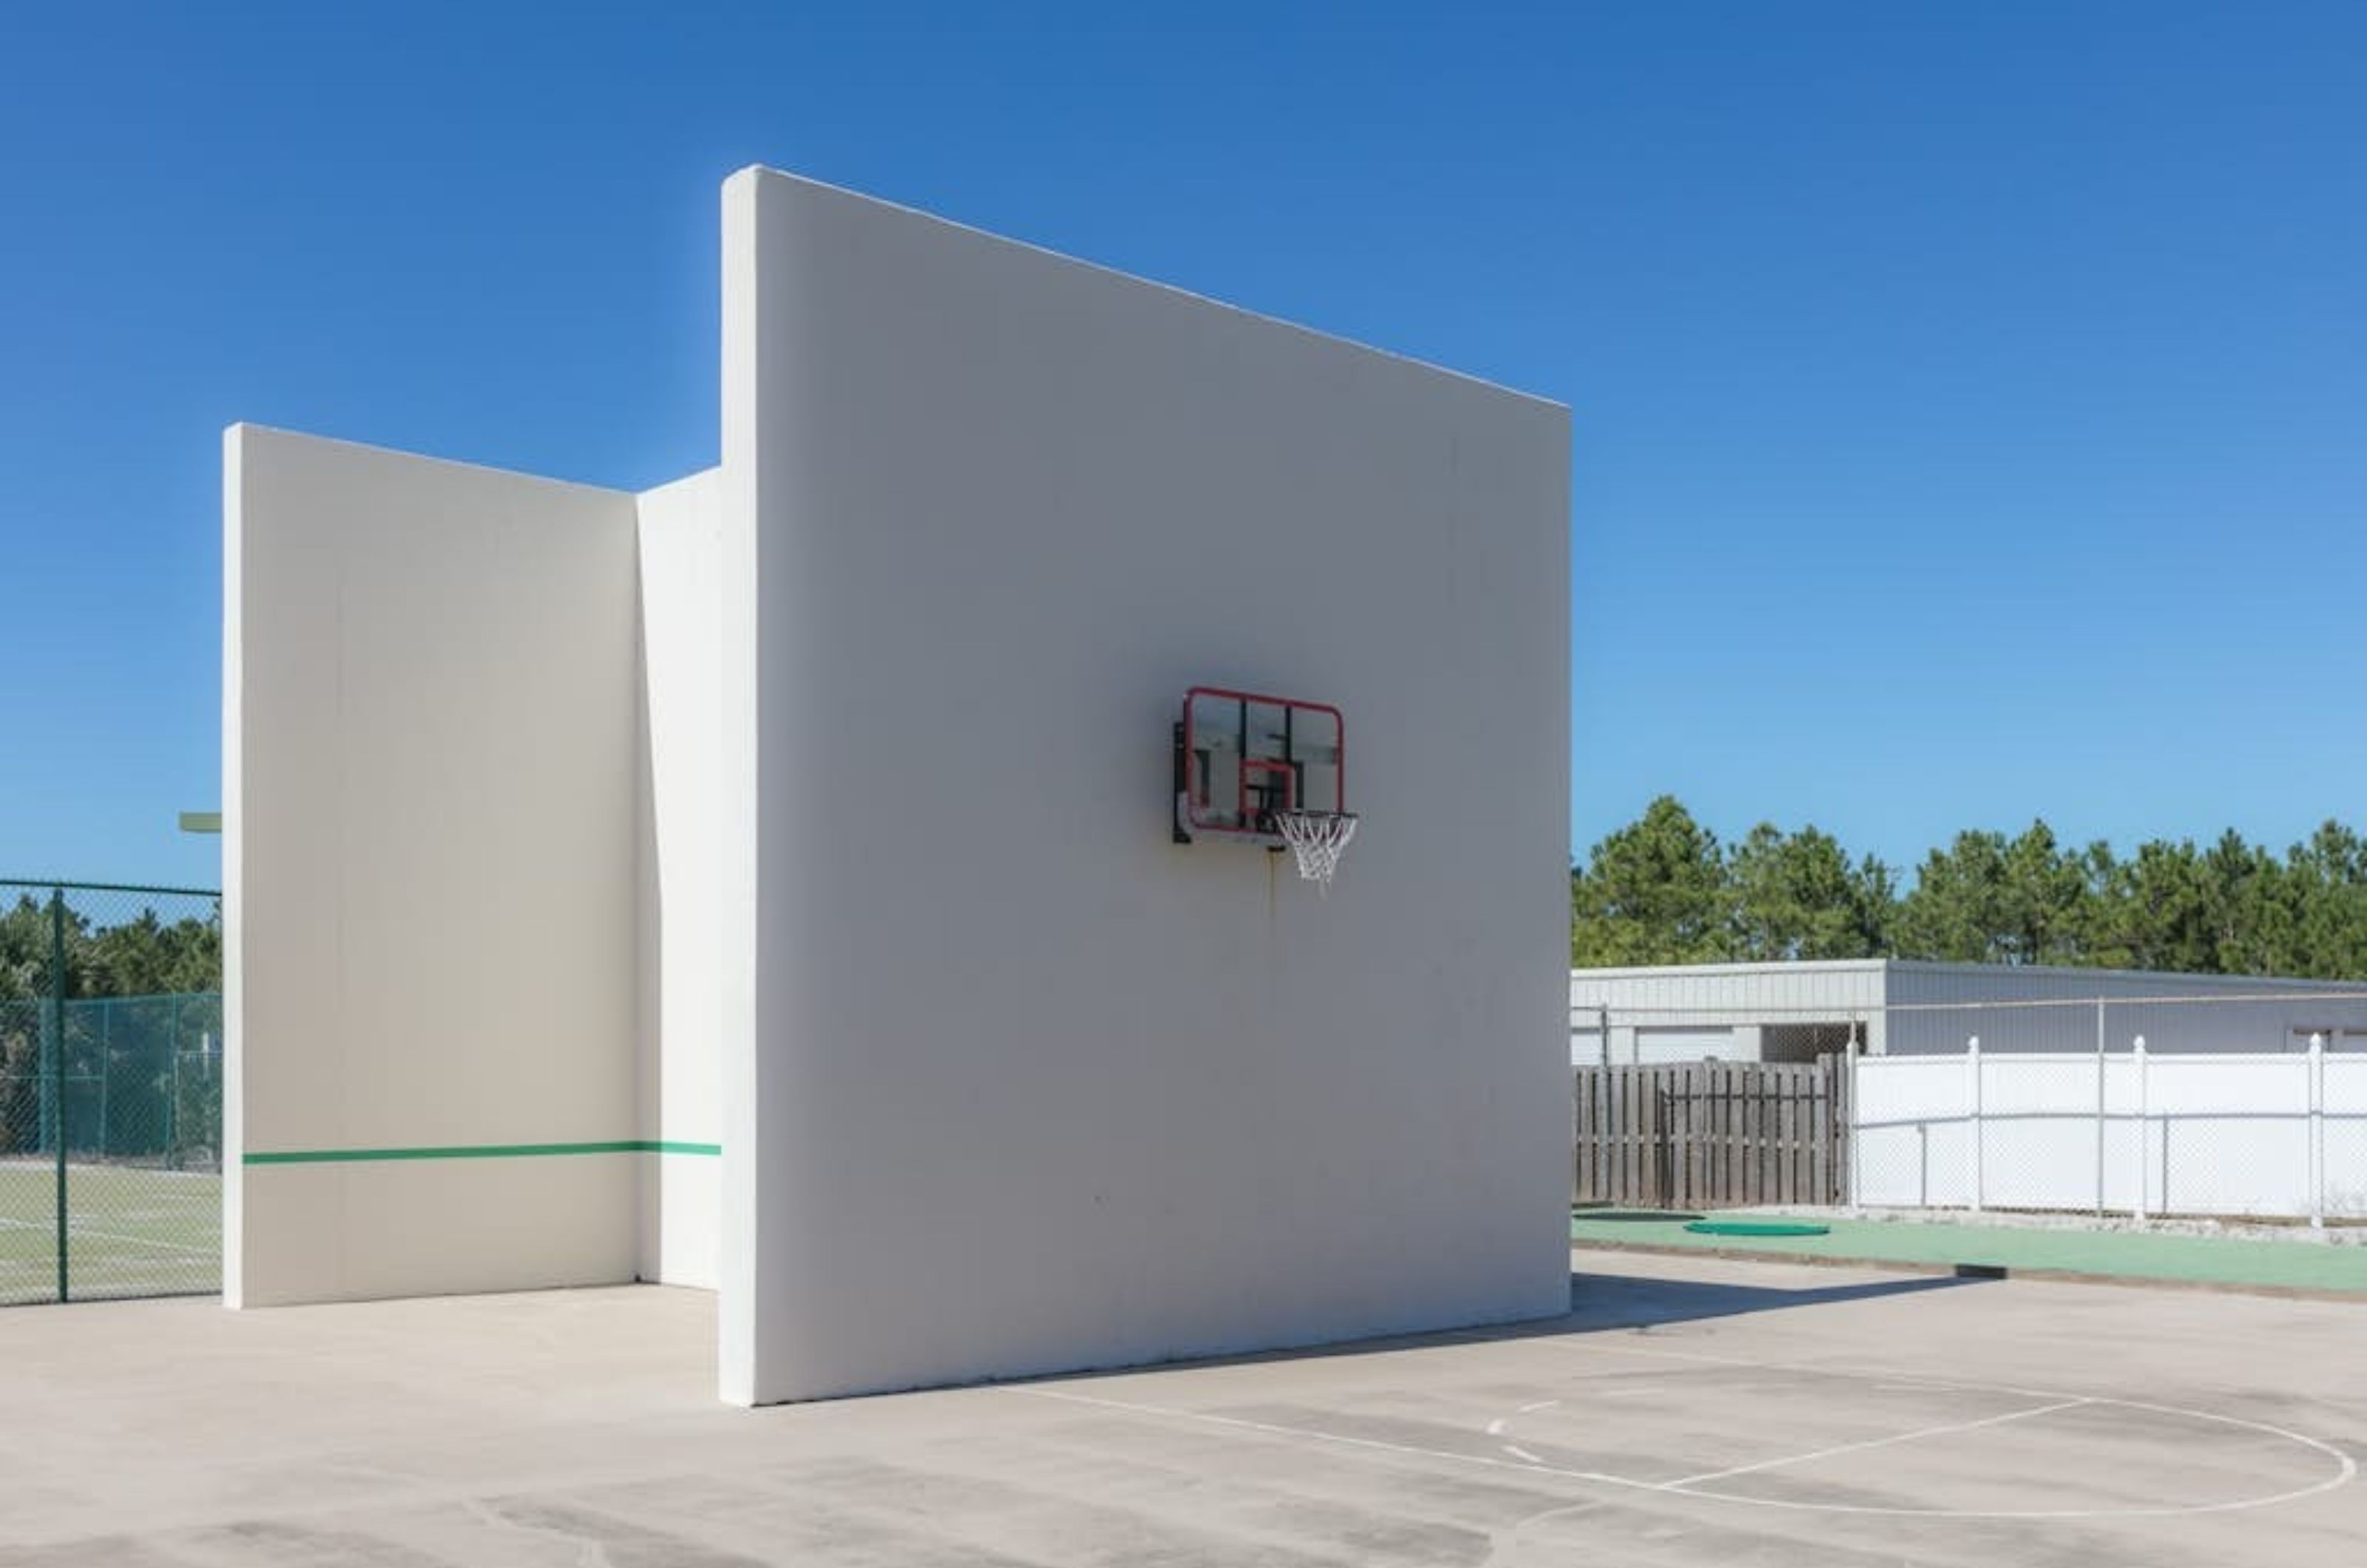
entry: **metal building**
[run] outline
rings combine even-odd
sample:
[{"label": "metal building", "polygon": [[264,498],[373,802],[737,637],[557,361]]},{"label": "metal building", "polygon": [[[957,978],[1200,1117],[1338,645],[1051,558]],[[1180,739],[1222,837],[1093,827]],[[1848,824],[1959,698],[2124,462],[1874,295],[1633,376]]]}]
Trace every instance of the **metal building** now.
[{"label": "metal building", "polygon": [[2127,1051],[2138,1036],[2155,1052],[2299,1052],[2317,1033],[2330,1050],[2367,1051],[2367,984],[2100,969],[1912,962],[1872,959],[1580,969],[1570,974],[1571,1062],[1807,1061],[1857,1041],[1870,1055],[1958,1053],[1976,1036],[1985,1050],[2035,1052]]}]

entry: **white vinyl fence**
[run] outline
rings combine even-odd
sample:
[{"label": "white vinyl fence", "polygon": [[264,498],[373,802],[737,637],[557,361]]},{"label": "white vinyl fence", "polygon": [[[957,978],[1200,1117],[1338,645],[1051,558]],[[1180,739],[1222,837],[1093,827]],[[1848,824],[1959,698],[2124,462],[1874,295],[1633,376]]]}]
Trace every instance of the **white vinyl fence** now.
[{"label": "white vinyl fence", "polygon": [[1851,1201],[1863,1206],[2067,1211],[2157,1215],[2367,1217],[2367,1055],[2328,1052],[2314,1039],[2308,1051],[2284,1055],[2117,1054],[1984,1054],[1976,1043],[1958,1055],[1859,1057],[1850,1097]]}]

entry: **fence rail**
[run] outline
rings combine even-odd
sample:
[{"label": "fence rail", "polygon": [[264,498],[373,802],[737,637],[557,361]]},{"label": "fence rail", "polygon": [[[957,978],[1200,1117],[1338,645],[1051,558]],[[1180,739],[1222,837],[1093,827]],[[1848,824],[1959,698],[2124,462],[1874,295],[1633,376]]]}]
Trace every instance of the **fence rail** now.
[{"label": "fence rail", "polygon": [[1812,1063],[1694,1063],[1573,1068],[1573,1202],[1698,1210],[1764,1204],[1839,1202],[1846,1190],[1846,1079],[1830,1055]]},{"label": "fence rail", "polygon": [[210,890],[0,880],[0,1303],[209,1292],[220,1289],[221,1060],[220,897]]}]

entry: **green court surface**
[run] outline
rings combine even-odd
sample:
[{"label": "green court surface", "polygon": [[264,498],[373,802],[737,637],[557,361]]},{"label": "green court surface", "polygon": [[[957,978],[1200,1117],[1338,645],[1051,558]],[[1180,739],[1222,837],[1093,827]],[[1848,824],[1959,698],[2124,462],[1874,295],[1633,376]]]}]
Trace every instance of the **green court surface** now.
[{"label": "green court surface", "polygon": [[[221,1179],[214,1171],[176,1171],[136,1167],[69,1164],[66,1174],[68,1200],[66,1290],[73,1300],[211,1292],[220,1289]],[[0,1159],[0,1305],[55,1301],[59,1288],[55,1170],[44,1161]]]},{"label": "green court surface", "polygon": [[1693,1214],[1673,1214],[1661,1222],[1592,1219],[1583,1210],[1573,1213],[1570,1230],[1573,1244],[1582,1247],[1776,1257],[1940,1269],[1952,1269],[2185,1283],[2237,1289],[2367,1293],[2367,1246],[2124,1232],[1998,1226],[1947,1222],[1901,1223],[1837,1218],[1823,1221],[1830,1234],[1817,1237],[1699,1235],[1685,1230]]}]

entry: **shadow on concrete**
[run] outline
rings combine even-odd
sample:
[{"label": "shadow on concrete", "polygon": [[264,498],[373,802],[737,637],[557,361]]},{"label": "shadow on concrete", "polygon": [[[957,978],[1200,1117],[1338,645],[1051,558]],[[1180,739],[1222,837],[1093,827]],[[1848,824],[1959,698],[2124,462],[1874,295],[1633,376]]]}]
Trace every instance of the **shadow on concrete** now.
[{"label": "shadow on concrete", "polygon": [[1573,1204],[1571,1210],[1571,1219],[1589,1223],[1670,1224],[1685,1224],[1703,1220],[1704,1214],[1696,1212],[1671,1210],[1637,1210]]},{"label": "shadow on concrete", "polygon": [[1014,1383],[1070,1381],[1205,1367],[1240,1366],[1396,1352],[1433,1346],[1505,1342],[1621,1332],[1647,1332],[1662,1325],[1976,1286],[1987,1281],[1979,1275],[1906,1275],[1872,1281],[1799,1288],[1742,1285],[1588,1271],[1570,1274],[1570,1310],[1565,1314],[1526,1321],[1382,1337],[1240,1354],[1180,1358],[1127,1365],[1086,1368],[1008,1380]]},{"label": "shadow on concrete", "polygon": [[1801,1288],[1784,1288],[1612,1274],[1591,1270],[1571,1274],[1569,1315],[1535,1325],[1508,1325],[1506,1333],[1536,1327],[1560,1333],[1636,1328],[1961,1288],[1982,1282],[1982,1276],[1903,1276],[1874,1281]]}]

